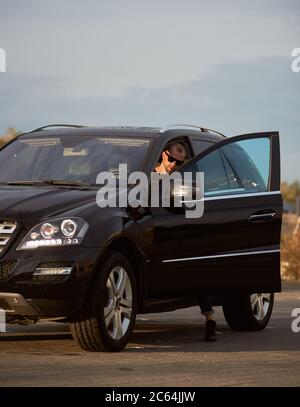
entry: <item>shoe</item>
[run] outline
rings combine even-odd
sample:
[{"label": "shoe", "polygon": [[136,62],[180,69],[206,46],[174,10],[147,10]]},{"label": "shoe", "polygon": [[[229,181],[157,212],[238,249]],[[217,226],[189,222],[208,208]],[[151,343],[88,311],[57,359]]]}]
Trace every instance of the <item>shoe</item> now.
[{"label": "shoe", "polygon": [[208,320],[210,321],[206,321],[205,339],[205,341],[211,342],[217,340],[216,331],[216,322],[212,320]]}]

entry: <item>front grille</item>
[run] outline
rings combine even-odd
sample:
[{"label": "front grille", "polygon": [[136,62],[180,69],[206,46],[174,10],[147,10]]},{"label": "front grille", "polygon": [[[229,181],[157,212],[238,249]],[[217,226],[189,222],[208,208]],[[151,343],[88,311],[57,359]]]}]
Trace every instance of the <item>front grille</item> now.
[{"label": "front grille", "polygon": [[13,234],[16,229],[17,225],[15,222],[7,221],[0,221],[0,255],[2,251],[4,251],[12,237]]},{"label": "front grille", "polygon": [[10,274],[17,262],[16,260],[10,260],[6,261],[0,262],[0,280],[4,280],[8,279]]}]

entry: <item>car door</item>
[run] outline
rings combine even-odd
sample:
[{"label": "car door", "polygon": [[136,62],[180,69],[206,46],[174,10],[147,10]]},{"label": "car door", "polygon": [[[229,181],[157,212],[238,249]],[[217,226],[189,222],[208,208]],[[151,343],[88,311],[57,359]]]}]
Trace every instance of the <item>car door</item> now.
[{"label": "car door", "polygon": [[218,294],[268,292],[275,292],[281,290],[280,269],[280,239],[282,216],[282,198],[280,192],[280,162],[279,133],[267,132],[233,137],[217,143],[206,151],[201,153],[182,168],[180,172],[204,172],[204,181],[205,187],[203,216],[199,218],[189,218],[183,213],[177,215],[178,235],[181,239],[179,251],[162,260],[163,279],[170,282],[168,295],[173,288],[173,295],[186,295],[203,293]]}]

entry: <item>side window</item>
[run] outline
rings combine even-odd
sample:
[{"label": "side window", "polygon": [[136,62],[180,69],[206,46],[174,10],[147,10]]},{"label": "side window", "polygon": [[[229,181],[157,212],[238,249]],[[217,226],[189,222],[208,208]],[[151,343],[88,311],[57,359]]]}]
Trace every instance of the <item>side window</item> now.
[{"label": "side window", "polygon": [[[231,189],[236,189],[238,193],[240,192],[241,184],[239,181],[237,176],[228,160],[221,150],[221,154],[223,161],[224,165],[227,176],[229,187]],[[231,193],[233,192],[232,190]]]},{"label": "side window", "polygon": [[228,190],[229,186],[228,179],[226,174],[224,165],[219,150],[216,150],[206,156],[195,163],[196,165],[196,170],[199,172],[204,172],[204,185],[205,195],[209,196],[219,192]]},{"label": "side window", "polygon": [[204,141],[196,139],[192,139],[192,144],[196,155],[204,151],[213,145],[214,143],[208,141]]},{"label": "side window", "polygon": [[221,148],[222,152],[237,175],[246,193],[253,192],[264,192],[268,190],[270,166],[270,142],[269,138],[259,138],[255,139],[250,139],[237,142],[233,142]]}]

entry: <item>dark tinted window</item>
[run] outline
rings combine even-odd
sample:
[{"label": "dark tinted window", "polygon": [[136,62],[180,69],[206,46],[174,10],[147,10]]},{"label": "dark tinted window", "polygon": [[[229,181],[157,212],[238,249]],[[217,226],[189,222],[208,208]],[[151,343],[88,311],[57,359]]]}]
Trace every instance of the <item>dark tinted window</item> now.
[{"label": "dark tinted window", "polygon": [[194,139],[192,139],[192,144],[196,155],[204,151],[213,145],[214,143],[211,142]]},{"label": "dark tinted window", "polygon": [[240,181],[246,192],[256,191],[257,192],[262,192],[267,191],[269,178],[270,156],[270,142],[268,138],[258,138],[256,139],[251,139],[238,142],[234,142],[222,147],[222,151],[227,158],[237,174],[239,175]]},{"label": "dark tinted window", "polygon": [[204,172],[204,183],[205,193],[210,195],[214,192],[225,190],[229,189],[229,186],[227,178],[221,156],[218,150],[216,150],[206,156],[200,160],[196,162],[196,167],[198,172]]},{"label": "dark tinted window", "polygon": [[227,176],[228,182],[230,189],[239,189],[241,186],[238,180],[238,178],[231,165],[225,155],[221,152],[221,157],[222,155],[223,162]]},{"label": "dark tinted window", "polygon": [[204,172],[205,196],[240,194],[252,192],[263,192],[268,190],[269,179],[270,175],[270,140],[266,137],[258,137],[230,143],[208,154],[201,159],[194,161],[183,168],[183,172]]}]

